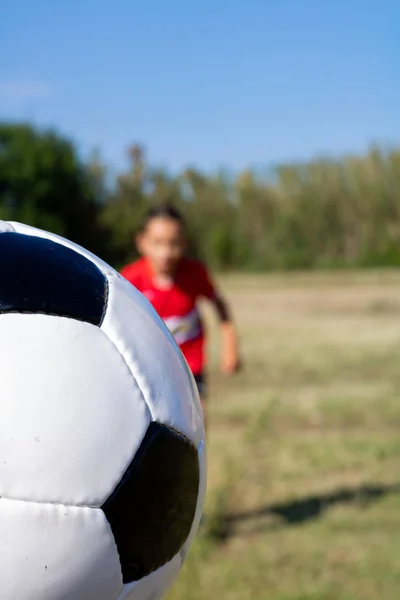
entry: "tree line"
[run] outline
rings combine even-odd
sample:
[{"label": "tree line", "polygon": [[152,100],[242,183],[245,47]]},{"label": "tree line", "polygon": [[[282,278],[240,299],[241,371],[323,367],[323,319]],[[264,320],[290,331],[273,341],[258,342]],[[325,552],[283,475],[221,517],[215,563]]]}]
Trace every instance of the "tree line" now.
[{"label": "tree line", "polygon": [[253,270],[306,269],[361,266],[390,266],[400,264],[400,147],[372,147],[361,156],[345,156],[335,159],[323,158],[297,164],[284,164],[266,168],[264,172],[248,170],[235,174],[219,171],[210,175],[193,168],[175,175],[151,165],[141,145],[133,145],[128,152],[129,163],[126,171],[110,179],[110,171],[95,152],[86,162],[80,158],[73,142],[53,130],[40,130],[28,124],[0,123],[0,219],[20,221],[61,234],[86,247],[117,267],[135,257],[133,238],[149,205],[167,201],[180,208],[187,220],[192,242],[191,252],[209,262],[214,268],[224,270]]}]

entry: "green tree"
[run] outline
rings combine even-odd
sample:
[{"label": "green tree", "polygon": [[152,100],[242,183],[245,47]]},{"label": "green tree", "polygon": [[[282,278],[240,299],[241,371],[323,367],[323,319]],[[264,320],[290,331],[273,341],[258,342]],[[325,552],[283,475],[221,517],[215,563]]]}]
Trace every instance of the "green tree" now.
[{"label": "green tree", "polygon": [[400,264],[400,151],[396,149],[386,150],[373,147],[363,156],[342,157],[335,160],[322,158],[305,163],[276,165],[263,173],[247,170],[234,176],[221,172],[207,175],[192,167],[174,176],[162,169],[150,166],[140,145],[135,145],[130,152],[131,163],[127,173],[121,175],[105,207],[103,216],[112,231],[119,264],[134,255],[133,237],[141,222],[144,213],[150,205],[167,200],[181,209],[188,222],[194,254],[206,259],[216,269],[245,269],[252,270],[309,268]]},{"label": "green tree", "polygon": [[207,175],[192,167],[176,175],[151,164],[141,144],[134,144],[128,149],[129,168],[111,181],[109,170],[96,150],[85,163],[79,158],[73,143],[55,132],[38,130],[27,124],[5,124],[0,124],[0,218],[21,221],[59,233],[87,247],[117,266],[135,257],[134,237],[149,206],[167,201],[176,205],[183,213],[187,221],[192,242],[190,250],[193,255],[206,259],[213,268],[255,270],[384,265],[400,265],[400,149],[372,147],[362,156],[345,156],[334,160],[322,158],[299,164],[281,164],[262,172],[249,169],[235,175],[221,171]]},{"label": "green tree", "polygon": [[78,158],[74,145],[67,139],[52,131],[41,131],[27,124],[17,125],[4,123],[0,125],[0,219],[21,221],[65,236],[74,241],[103,256],[107,254],[107,232],[99,224],[100,207],[96,201],[91,179],[86,167]]},{"label": "green tree", "polygon": [[146,163],[143,148],[137,143],[128,149],[129,168],[127,172],[119,175],[103,209],[100,221],[111,231],[111,252],[114,264],[118,266],[135,257],[136,253],[134,243],[134,237],[140,226],[142,219],[147,207],[147,198],[145,192],[147,181]]}]

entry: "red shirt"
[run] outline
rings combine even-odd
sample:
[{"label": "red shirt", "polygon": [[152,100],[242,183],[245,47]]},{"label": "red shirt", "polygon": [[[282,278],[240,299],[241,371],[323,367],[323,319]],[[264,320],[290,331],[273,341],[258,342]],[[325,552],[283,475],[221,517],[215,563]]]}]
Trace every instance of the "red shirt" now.
[{"label": "red shirt", "polygon": [[121,274],[141,292],[146,296],[172,333],[195,376],[201,374],[205,366],[204,339],[204,327],[198,310],[197,303],[200,298],[214,299],[215,295],[215,289],[206,267],[200,262],[186,258],[182,259],[178,266],[172,286],[167,289],[159,289],[155,283],[150,263],[144,257],[128,265],[122,269]]}]

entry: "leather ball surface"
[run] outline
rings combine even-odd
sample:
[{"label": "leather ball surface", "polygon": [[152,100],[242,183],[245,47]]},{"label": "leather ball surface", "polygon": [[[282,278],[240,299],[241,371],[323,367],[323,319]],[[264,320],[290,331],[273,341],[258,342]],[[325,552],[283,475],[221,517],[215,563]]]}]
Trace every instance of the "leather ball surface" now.
[{"label": "leather ball surface", "polygon": [[110,266],[82,248],[62,238],[22,224],[0,222],[0,600],[160,600],[178,574],[198,526],[204,497],[206,474],[203,420],[197,392],[191,373],[174,340],[147,300]]}]

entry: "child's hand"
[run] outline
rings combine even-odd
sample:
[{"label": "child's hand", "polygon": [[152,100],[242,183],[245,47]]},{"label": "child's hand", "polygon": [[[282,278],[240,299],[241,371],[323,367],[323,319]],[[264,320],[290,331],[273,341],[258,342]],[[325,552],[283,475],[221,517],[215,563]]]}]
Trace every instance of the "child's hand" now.
[{"label": "child's hand", "polygon": [[236,353],[226,353],[222,355],[221,366],[221,372],[225,375],[230,376],[237,372],[242,368],[242,364],[239,357]]},{"label": "child's hand", "polygon": [[223,323],[221,329],[222,336],[221,359],[221,369],[222,373],[228,376],[232,375],[240,369],[241,365],[239,354],[238,342],[235,330],[232,323],[228,321]]}]

